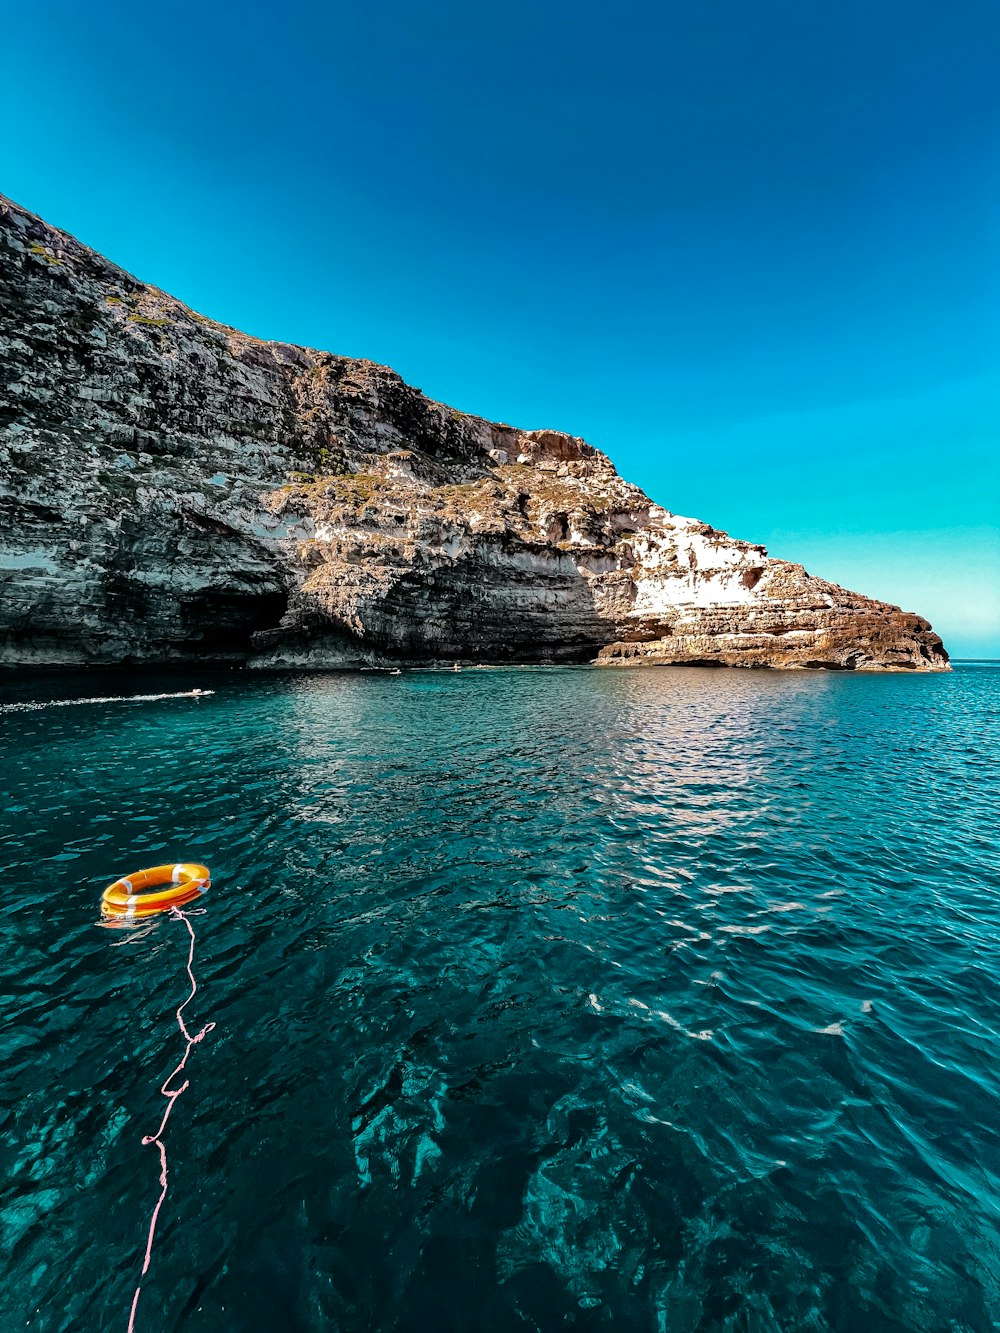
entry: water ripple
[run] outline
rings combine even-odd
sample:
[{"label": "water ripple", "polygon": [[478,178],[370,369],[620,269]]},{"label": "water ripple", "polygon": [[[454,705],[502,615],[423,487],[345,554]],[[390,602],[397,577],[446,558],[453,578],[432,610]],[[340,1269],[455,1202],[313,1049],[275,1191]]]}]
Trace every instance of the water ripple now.
[{"label": "water ripple", "polygon": [[173,858],[209,863],[214,883],[199,930],[199,1013],[219,1025],[195,1056],[192,1088],[171,1128],[171,1191],[142,1300],[146,1327],[197,1333],[231,1330],[582,1330],[985,1333],[1000,1324],[1000,1023],[1000,868],[995,760],[1000,734],[997,668],[961,668],[949,677],[867,677],[726,672],[549,670],[274,677],[235,673],[201,680],[76,676],[0,683],[0,752],[7,790],[0,830],[8,897],[0,928],[5,1002],[0,1239],[5,1259],[1,1326],[50,1332],[124,1326],[155,1182],[138,1138],[159,1116],[158,1084],[177,1060],[173,1011],[184,990],[184,942],[167,920],[134,933],[96,928],[100,889],[127,870]]}]

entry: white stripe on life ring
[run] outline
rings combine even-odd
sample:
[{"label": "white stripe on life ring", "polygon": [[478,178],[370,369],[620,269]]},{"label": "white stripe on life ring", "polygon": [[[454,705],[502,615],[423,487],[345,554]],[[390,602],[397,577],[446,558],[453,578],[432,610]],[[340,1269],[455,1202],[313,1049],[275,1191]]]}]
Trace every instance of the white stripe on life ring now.
[{"label": "white stripe on life ring", "polygon": [[183,863],[178,863],[173,867],[172,876],[172,882],[175,884],[180,883],[184,877],[183,872]]}]

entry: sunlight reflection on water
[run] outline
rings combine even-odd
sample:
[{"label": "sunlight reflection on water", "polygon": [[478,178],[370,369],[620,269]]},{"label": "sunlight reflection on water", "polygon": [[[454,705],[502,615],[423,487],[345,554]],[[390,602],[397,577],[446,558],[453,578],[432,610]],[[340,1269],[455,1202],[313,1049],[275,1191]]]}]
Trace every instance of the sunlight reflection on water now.
[{"label": "sunlight reflection on water", "polygon": [[[187,679],[144,677],[142,701],[120,708],[121,680],[72,677],[0,682],[0,752],[7,789],[1,831],[10,896],[0,926],[6,991],[0,1236],[7,1268],[0,1303],[3,1328],[115,1327],[135,1284],[138,1242],[156,1187],[138,1138],[157,1112],[157,1083],[176,1061],[171,1018],[183,986],[183,942],[165,921],[130,940],[95,928],[100,890],[119,874],[166,859],[199,860],[213,869],[198,940],[199,1001],[219,1026],[194,1057],[193,1085],[171,1126],[171,1195],[142,1299],[147,1327],[165,1330],[380,1329],[893,1330],[987,1330],[1000,1315],[997,989],[1000,981],[996,784],[998,670],[961,668],[949,677],[867,677],[683,670],[618,672],[565,669],[357,676],[212,676],[213,696],[183,698]],[[84,709],[23,707],[39,703],[104,687],[110,700]]]}]

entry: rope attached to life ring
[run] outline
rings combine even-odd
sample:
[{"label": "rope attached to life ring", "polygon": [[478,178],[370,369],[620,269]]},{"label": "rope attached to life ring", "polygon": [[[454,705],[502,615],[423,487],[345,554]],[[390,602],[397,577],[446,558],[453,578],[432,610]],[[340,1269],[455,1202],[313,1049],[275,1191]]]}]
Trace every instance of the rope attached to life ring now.
[{"label": "rope attached to life ring", "polygon": [[176,1101],[188,1087],[190,1080],[186,1078],[178,1088],[171,1088],[170,1084],[185,1068],[192,1048],[217,1026],[211,1021],[193,1036],[184,1020],[183,1011],[194,997],[198,988],[193,969],[195,941],[195,932],[189,917],[202,914],[205,909],[195,909],[187,914],[176,905],[168,908],[171,919],[183,921],[190,937],[189,950],[186,968],[191,987],[189,994],[176,1011],[177,1024],[186,1045],[181,1060],[159,1088],[167,1103],[160,1125],[154,1134],[142,1137],[142,1145],[157,1145],[160,1161],[160,1193],[150,1219],[144,1258],[140,1276],[133,1298],[128,1325],[128,1333],[134,1333],[136,1313],[141,1289],[141,1282],[150,1267],[153,1245],[159,1214],[167,1193],[168,1185],[167,1155],[163,1137]]}]

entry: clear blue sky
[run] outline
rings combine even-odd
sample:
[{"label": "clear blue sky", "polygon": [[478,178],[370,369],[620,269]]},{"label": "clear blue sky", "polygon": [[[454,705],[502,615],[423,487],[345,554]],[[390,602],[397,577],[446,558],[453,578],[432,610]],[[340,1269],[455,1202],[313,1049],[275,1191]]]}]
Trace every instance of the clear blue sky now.
[{"label": "clear blue sky", "polygon": [[0,145],[0,190],[203,312],[257,334],[375,358],[451,405],[523,426],[553,426],[586,436],[667,508],[704,519],[828,577],[928,615],[955,655],[1000,655],[1000,4],[995,0],[662,0],[651,4],[421,2],[138,5],[53,3],[7,8],[0,62],[6,121]]}]

